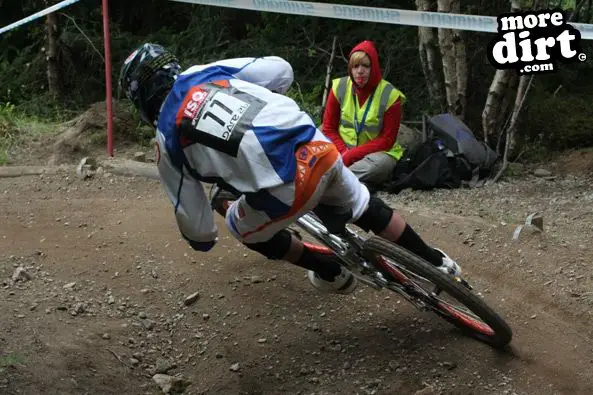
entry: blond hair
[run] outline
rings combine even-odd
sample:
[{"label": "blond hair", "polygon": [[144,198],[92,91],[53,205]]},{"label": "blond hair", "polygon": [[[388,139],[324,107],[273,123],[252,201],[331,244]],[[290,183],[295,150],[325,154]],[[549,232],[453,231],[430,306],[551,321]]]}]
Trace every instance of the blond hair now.
[{"label": "blond hair", "polygon": [[356,67],[361,64],[370,66],[371,64],[370,59],[367,54],[363,51],[357,51],[351,54],[348,65],[348,73],[351,74],[354,67]]}]

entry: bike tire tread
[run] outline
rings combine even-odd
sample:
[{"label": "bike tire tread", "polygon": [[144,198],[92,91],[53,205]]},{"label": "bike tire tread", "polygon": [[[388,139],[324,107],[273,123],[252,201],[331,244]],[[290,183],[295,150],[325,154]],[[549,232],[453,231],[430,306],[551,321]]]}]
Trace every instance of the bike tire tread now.
[{"label": "bike tire tread", "polygon": [[504,319],[481,299],[464,286],[455,282],[446,274],[442,272],[428,262],[409,251],[387,240],[377,236],[373,236],[365,241],[363,248],[363,255],[371,260],[375,254],[386,256],[392,259],[409,270],[425,278],[454,297],[487,324],[494,332],[494,336],[489,336],[476,331],[454,318],[441,317],[453,324],[473,337],[496,348],[504,348],[512,339],[512,331]]}]

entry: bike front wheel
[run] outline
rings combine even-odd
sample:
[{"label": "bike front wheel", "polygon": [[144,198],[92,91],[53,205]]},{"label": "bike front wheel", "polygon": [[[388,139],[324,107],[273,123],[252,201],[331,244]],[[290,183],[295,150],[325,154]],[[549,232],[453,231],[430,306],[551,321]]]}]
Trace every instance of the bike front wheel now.
[{"label": "bike front wheel", "polygon": [[[496,348],[503,348],[512,340],[512,331],[505,320],[467,287],[460,278],[447,275],[428,262],[403,248],[378,236],[374,236],[365,241],[363,248],[363,255],[368,259],[374,262],[377,267],[388,276],[390,283],[394,285],[399,293],[405,293],[415,304],[424,306],[474,338]],[[459,306],[445,300],[442,295],[443,291],[455,299]]]}]

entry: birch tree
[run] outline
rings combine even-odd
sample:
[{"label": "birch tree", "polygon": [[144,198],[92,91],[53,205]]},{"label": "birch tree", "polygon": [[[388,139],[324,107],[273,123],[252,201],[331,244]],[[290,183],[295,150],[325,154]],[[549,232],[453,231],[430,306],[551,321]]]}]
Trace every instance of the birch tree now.
[{"label": "birch tree", "polygon": [[[485,143],[489,143],[490,138],[494,136],[498,136],[505,120],[505,116],[512,101],[510,95],[517,83],[516,70],[505,69],[503,70],[497,70],[490,85],[485,105],[482,114],[482,125]],[[521,0],[511,0],[511,11],[514,12],[521,10]]]},{"label": "birch tree", "polygon": [[[446,99],[448,111],[454,114],[461,119],[465,118],[466,104],[467,82],[468,78],[467,71],[467,67],[466,44],[464,38],[464,31],[440,28],[438,30],[438,39],[442,61]],[[447,13],[460,13],[460,0],[437,0],[437,11]]]},{"label": "birch tree", "polygon": [[58,37],[58,18],[56,13],[51,13],[47,15],[46,22],[46,41],[47,47],[45,50],[47,65],[48,89],[51,96],[57,98],[61,92],[62,79],[58,56],[59,52]]},{"label": "birch tree", "polygon": [[[447,104],[445,96],[445,88],[442,69],[442,62],[439,45],[437,28],[429,27],[419,27],[418,31],[420,59],[433,109],[439,112],[443,112],[447,108]],[[416,4],[417,10],[427,12],[433,12],[437,10],[437,4],[436,0],[416,0]]]}]

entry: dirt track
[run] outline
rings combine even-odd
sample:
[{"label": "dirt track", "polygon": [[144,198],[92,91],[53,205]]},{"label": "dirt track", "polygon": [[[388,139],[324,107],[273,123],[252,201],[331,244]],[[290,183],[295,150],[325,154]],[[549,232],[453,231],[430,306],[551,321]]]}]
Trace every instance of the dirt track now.
[{"label": "dirt track", "polygon": [[[458,258],[470,280],[508,321],[515,332],[512,352],[501,353],[460,335],[455,328],[431,315],[418,312],[394,294],[361,287],[353,297],[325,296],[311,287],[300,269],[281,263],[268,261],[240,246],[223,228],[219,245],[208,254],[194,253],[178,235],[170,205],[157,181],[113,176],[97,177],[82,182],[73,173],[0,179],[0,299],[0,393],[13,394],[121,394],[161,394],[151,377],[156,373],[181,374],[190,382],[186,394],[416,394],[554,394],[593,394],[593,331],[591,324],[593,300],[592,249],[593,194],[590,181],[583,180],[567,185],[538,179],[524,187],[519,183],[467,193],[463,191],[407,192],[393,199],[396,206],[425,237]],[[524,237],[519,241],[511,241],[514,226],[532,210],[544,212],[545,234]],[[10,278],[18,265],[23,266],[32,279],[13,284]],[[200,296],[196,303],[185,307],[183,299],[198,291]]]}]

